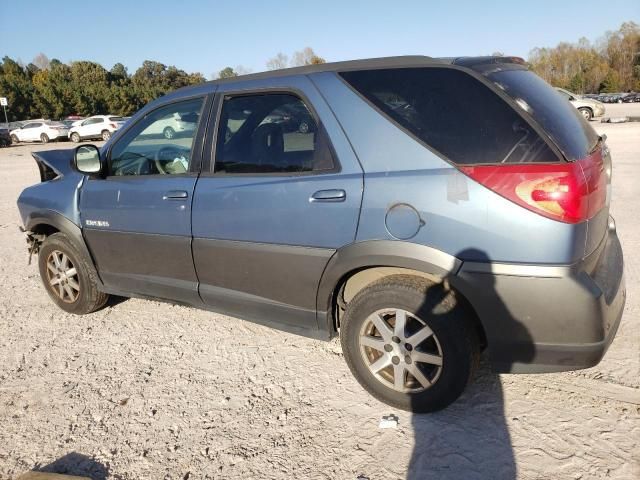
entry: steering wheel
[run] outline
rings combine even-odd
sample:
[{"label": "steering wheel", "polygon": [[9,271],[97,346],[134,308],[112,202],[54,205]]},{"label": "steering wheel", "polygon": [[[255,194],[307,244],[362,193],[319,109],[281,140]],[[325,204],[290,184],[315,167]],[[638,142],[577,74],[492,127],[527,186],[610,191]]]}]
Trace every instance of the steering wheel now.
[{"label": "steering wheel", "polygon": [[[169,162],[173,162],[177,158],[185,156],[188,153],[177,147],[173,146],[165,146],[160,149],[155,153],[154,158],[154,162],[157,169],[161,174],[170,174],[176,172],[171,172],[166,170],[165,165]],[[186,173],[186,167],[185,170]]]}]

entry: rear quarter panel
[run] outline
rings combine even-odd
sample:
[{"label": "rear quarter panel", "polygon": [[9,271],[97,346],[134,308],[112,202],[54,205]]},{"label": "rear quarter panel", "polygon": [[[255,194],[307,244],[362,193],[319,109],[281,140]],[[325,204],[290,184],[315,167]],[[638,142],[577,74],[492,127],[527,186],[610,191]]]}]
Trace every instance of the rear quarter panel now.
[{"label": "rear quarter panel", "polygon": [[365,172],[363,203],[356,241],[384,239],[397,239],[388,229],[386,218],[390,209],[399,204],[410,205],[418,212],[422,223],[413,237],[404,240],[429,246],[463,259],[481,261],[548,264],[567,264],[575,262],[583,256],[586,238],[587,224],[570,225],[545,218],[516,205],[467,177],[446,161],[388,120],[352,90],[333,73],[312,74],[312,79],[336,114]]}]

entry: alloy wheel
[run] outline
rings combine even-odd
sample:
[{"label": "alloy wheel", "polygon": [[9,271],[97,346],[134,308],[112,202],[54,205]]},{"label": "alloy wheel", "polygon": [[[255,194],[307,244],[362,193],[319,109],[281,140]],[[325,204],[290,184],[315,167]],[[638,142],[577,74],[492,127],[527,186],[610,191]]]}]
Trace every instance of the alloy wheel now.
[{"label": "alloy wheel", "polygon": [[76,301],[80,293],[80,286],[78,274],[76,269],[68,255],[58,250],[53,250],[49,255],[46,261],[48,282],[51,289],[61,300],[67,303],[72,303]]},{"label": "alloy wheel", "polygon": [[438,379],[442,371],[443,363],[443,353],[437,337],[427,324],[415,315],[402,309],[386,309],[374,312],[363,323],[359,337],[360,353],[371,374],[384,385],[399,392],[418,393],[431,387]]}]

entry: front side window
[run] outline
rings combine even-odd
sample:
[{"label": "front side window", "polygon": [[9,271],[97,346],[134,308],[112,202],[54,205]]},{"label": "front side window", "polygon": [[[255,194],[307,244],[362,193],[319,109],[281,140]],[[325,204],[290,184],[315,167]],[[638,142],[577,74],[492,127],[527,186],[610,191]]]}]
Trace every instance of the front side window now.
[{"label": "front side window", "polygon": [[296,173],[333,170],[334,166],[333,159],[326,135],[302,100],[296,96],[289,94],[258,94],[226,98],[223,105],[219,127],[215,166],[215,172],[231,174],[272,173]]},{"label": "front side window", "polygon": [[558,161],[558,157],[530,125],[506,102],[488,87],[467,73],[454,68],[405,68],[344,72],[340,75],[362,95],[389,117],[416,137],[456,164],[482,164],[552,162]]},{"label": "front side window", "polygon": [[112,148],[110,160],[110,175],[184,174],[188,172],[191,160],[194,141],[204,100],[200,98],[171,104],[153,111],[138,121]]}]

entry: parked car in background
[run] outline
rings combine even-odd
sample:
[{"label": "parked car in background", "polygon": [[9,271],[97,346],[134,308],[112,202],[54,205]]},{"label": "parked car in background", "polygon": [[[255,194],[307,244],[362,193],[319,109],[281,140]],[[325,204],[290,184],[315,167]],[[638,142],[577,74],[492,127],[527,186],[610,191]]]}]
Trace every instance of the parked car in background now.
[{"label": "parked car in background", "polygon": [[[110,294],[167,299],[326,340],[339,335],[347,364],[366,391],[395,408],[424,412],[445,408],[464,391],[484,349],[491,364],[499,372],[538,373],[580,369],[597,365],[614,339],[625,305],[624,258],[610,211],[612,158],[605,140],[551,87],[515,57],[398,57],[324,64],[267,72],[187,87],[161,97],[144,108],[102,147],[83,145],[68,151],[33,152],[42,181],[24,190],[17,202],[31,253],[37,252],[42,285],[59,309],[82,315],[105,306]],[[283,113],[313,122],[307,133],[289,132],[280,124],[263,120]],[[178,117],[193,124],[179,136],[149,138],[148,131],[161,132]]]},{"label": "parked car in background", "polygon": [[62,123],[70,129],[74,126],[75,126],[81,122],[81,120],[76,120],[64,119],[66,120],[61,120],[61,124]]},{"label": "parked car in background", "polygon": [[11,145],[12,141],[11,142],[10,131],[4,124],[0,126],[0,147],[5,147]]},{"label": "parked car in background", "polygon": [[155,122],[142,132],[142,136],[161,136],[167,139],[171,139],[177,136],[184,136],[193,133],[199,117],[197,113],[193,112],[182,112],[178,111],[169,114]]},{"label": "parked car in background", "polygon": [[618,93],[616,94],[606,94],[603,96],[601,101],[604,103],[623,103],[623,94]]},{"label": "parked car in background", "polygon": [[561,88],[556,87],[556,90],[574,106],[582,115],[588,121],[594,118],[603,116],[605,112],[605,106],[600,102],[594,99],[586,98]]},{"label": "parked car in background", "polygon": [[625,103],[633,103],[640,102],[640,93],[629,93],[622,97],[622,102]]},{"label": "parked car in background", "polygon": [[86,139],[97,139],[108,140],[115,131],[116,131],[124,124],[123,117],[112,115],[96,115],[83,120],[78,125],[77,121],[69,130],[68,135],[71,140],[76,143]]},{"label": "parked car in background", "polygon": [[8,130],[10,131],[21,128],[21,127],[28,122],[24,121],[12,121],[14,122],[9,122],[8,126]]},{"label": "parked car in background", "polygon": [[313,131],[315,124],[309,111],[305,108],[300,108],[300,104],[294,103],[283,105],[279,108],[275,110],[263,120],[262,124],[269,123],[279,124],[285,132],[297,132],[305,134]]},{"label": "parked car in background", "polygon": [[27,142],[34,142],[38,141],[45,143],[54,140],[62,140],[67,139],[68,127],[60,122],[45,120],[38,120],[25,123],[22,127],[15,129],[10,132],[12,143]]}]

